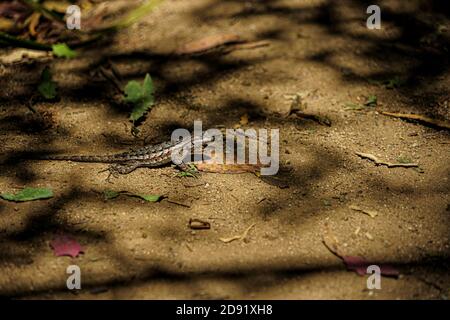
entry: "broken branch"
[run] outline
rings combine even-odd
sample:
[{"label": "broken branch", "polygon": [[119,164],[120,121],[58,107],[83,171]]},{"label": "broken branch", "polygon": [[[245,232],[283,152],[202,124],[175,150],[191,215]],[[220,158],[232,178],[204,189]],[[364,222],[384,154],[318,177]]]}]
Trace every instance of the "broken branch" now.
[{"label": "broken branch", "polygon": [[367,159],[372,161],[377,165],[385,165],[390,168],[397,167],[403,167],[408,168],[412,167],[416,167],[420,166],[416,163],[395,163],[385,162],[380,160],[375,156],[371,154],[366,153],[356,152],[357,153],[355,154],[364,159]]},{"label": "broken branch", "polygon": [[381,114],[393,117],[402,119],[419,121],[429,125],[445,129],[450,130],[450,125],[448,122],[440,120],[434,119],[420,115],[412,114],[393,113],[389,112],[381,111]]}]

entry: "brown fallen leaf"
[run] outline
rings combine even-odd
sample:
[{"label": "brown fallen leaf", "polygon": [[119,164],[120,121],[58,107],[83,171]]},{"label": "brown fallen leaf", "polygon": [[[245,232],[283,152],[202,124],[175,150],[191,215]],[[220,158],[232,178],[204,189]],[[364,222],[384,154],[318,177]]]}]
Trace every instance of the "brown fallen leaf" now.
[{"label": "brown fallen leaf", "polygon": [[0,63],[5,64],[11,64],[22,63],[26,61],[34,60],[35,59],[50,60],[54,57],[53,56],[47,52],[27,49],[23,49],[19,48],[21,49],[15,49],[9,52],[8,54],[0,56]]},{"label": "brown fallen leaf", "polygon": [[413,120],[417,121],[433,126],[445,129],[450,130],[450,124],[449,122],[436,119],[433,119],[425,116],[413,114],[394,113],[382,111],[381,110],[381,114],[397,118],[408,120]]},{"label": "brown fallen leaf", "polygon": [[210,229],[211,227],[210,223],[209,222],[198,219],[190,219],[189,222],[189,227],[194,230],[201,230]]},{"label": "brown fallen leaf", "polygon": [[185,44],[174,51],[175,55],[182,55],[199,53],[207,51],[220,46],[232,43],[237,43],[245,41],[238,35],[234,34],[219,34],[217,35],[213,35],[202,38]]},{"label": "brown fallen leaf", "polygon": [[30,34],[34,37],[37,35],[36,28],[39,23],[40,17],[41,19],[41,15],[39,12],[35,12],[28,18],[29,22],[28,29]]},{"label": "brown fallen leaf", "polygon": [[233,236],[229,238],[220,238],[219,240],[225,243],[229,243],[234,241],[236,240],[240,240],[244,241],[246,238],[249,232],[256,224],[254,223],[247,228],[242,235],[239,235]]},{"label": "brown fallen leaf", "polygon": [[3,17],[0,17],[0,31],[3,31],[8,32],[14,29],[15,28],[15,24],[13,20],[12,19],[8,19]]}]

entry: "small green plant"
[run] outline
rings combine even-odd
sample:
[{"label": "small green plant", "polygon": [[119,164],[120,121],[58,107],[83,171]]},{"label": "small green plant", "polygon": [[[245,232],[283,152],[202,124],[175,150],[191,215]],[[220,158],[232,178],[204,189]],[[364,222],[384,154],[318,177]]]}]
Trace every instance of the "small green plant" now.
[{"label": "small green plant", "polygon": [[372,79],[368,79],[368,82],[371,84],[380,86],[384,86],[385,89],[395,89],[400,87],[405,84],[405,80],[398,76],[394,76],[393,78],[388,78],[380,80]]},{"label": "small green plant", "polygon": [[52,51],[54,55],[58,57],[69,58],[75,58],[77,55],[78,54],[67,45],[68,44],[63,43],[60,43],[52,45]]},{"label": "small green plant", "polygon": [[398,88],[404,84],[404,80],[399,77],[396,77],[389,79],[384,82],[385,88],[388,89],[393,89]]},{"label": "small green plant", "polygon": [[350,110],[359,111],[363,110],[367,107],[373,107],[377,106],[377,96],[373,95],[369,95],[364,103],[365,104],[355,103],[346,103],[344,106],[344,110]]},{"label": "small green plant", "polygon": [[177,176],[180,177],[189,177],[198,178],[198,170],[194,163],[190,163],[188,164],[187,165],[187,169],[178,173]]},{"label": "small green plant", "polygon": [[151,194],[150,195],[146,194],[137,194],[126,191],[119,191],[121,192],[110,190],[105,190],[103,193],[104,199],[107,200],[115,199],[121,195],[123,195],[131,197],[135,197],[139,198],[148,202],[157,202],[164,198],[164,196]]},{"label": "small green plant", "polygon": [[377,96],[375,95],[370,95],[367,99],[365,103],[364,104],[365,106],[370,107],[376,107],[378,102],[377,100]]},{"label": "small green plant", "polygon": [[57,95],[57,84],[52,79],[52,75],[50,71],[49,67],[45,67],[41,75],[40,83],[38,87],[39,92],[45,99],[50,100],[54,99]]},{"label": "small green plant", "polygon": [[133,80],[128,83],[125,88],[125,92],[124,101],[129,104],[133,107],[129,118],[133,123],[141,119],[145,115],[147,111],[153,107],[154,103],[154,89],[152,80],[149,74],[147,74],[142,84],[138,82]]}]

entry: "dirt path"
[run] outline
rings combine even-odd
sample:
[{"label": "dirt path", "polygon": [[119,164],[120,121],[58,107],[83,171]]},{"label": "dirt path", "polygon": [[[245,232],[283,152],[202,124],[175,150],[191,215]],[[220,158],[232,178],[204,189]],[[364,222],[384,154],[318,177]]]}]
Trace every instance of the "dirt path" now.
[{"label": "dirt path", "polygon": [[[28,298],[107,298],[306,299],[446,299],[450,293],[449,261],[450,199],[450,138],[446,131],[381,115],[381,111],[423,114],[450,121],[449,32],[437,32],[437,26],[450,26],[444,12],[431,1],[419,1],[416,7],[401,1],[382,1],[383,30],[371,31],[365,28],[365,1],[272,1],[168,0],[142,22],[121,33],[107,46],[90,51],[73,60],[56,60],[51,64],[61,88],[59,103],[39,103],[34,107],[45,117],[35,117],[25,107],[44,64],[0,66],[0,142],[1,146],[0,191],[14,191],[25,186],[51,187],[56,195],[53,199],[18,204],[0,200],[0,295]],[[174,128],[192,127],[194,120],[202,120],[205,127],[220,124],[232,128],[247,113],[250,128],[280,128],[282,173],[278,176],[288,188],[268,184],[252,174],[229,175],[204,173],[199,179],[173,177],[174,168],[141,169],[106,183],[103,165],[54,162],[14,162],[15,154],[42,150],[72,153],[108,153],[141,144],[145,136],[148,142],[164,140]],[[112,104],[106,82],[93,82],[89,74],[94,64],[107,57],[127,79],[141,79],[150,72],[156,85],[157,104],[140,127],[139,139],[132,137],[126,111]],[[219,33],[235,33],[250,39],[271,41],[267,47],[190,57],[173,57],[169,53],[188,41]],[[367,290],[365,277],[346,270],[342,260],[331,253],[323,243],[323,234],[331,230],[344,254],[392,265],[402,273],[399,278],[382,277],[382,290]],[[85,253],[77,258],[55,257],[48,244],[59,231],[71,234],[84,246]],[[185,205],[165,201],[150,203],[126,196],[104,202],[102,192],[108,189],[164,195]],[[288,96],[297,94],[306,112],[331,122],[329,126],[293,115],[286,117],[292,103]],[[75,295],[66,289],[66,268],[73,263],[82,268],[82,290]],[[355,152],[371,153],[383,160],[417,162],[421,168],[389,168],[358,157]],[[187,224],[192,217],[211,222],[211,230],[190,230]],[[240,234],[254,224],[245,241],[222,242],[218,239]],[[353,205],[379,212],[376,218],[348,208]],[[359,107],[372,95],[377,96],[377,106]]]}]

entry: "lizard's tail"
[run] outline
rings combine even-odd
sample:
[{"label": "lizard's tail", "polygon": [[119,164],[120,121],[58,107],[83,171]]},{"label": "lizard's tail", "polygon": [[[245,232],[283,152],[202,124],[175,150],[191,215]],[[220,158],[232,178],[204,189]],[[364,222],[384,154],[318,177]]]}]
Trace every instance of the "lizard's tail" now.
[{"label": "lizard's tail", "polygon": [[111,163],[123,161],[121,158],[108,155],[98,156],[94,155],[90,156],[81,156],[61,155],[43,155],[45,156],[40,156],[33,159],[38,160],[49,160],[62,161],[85,162],[90,162],[94,163],[98,162],[107,163]]}]

